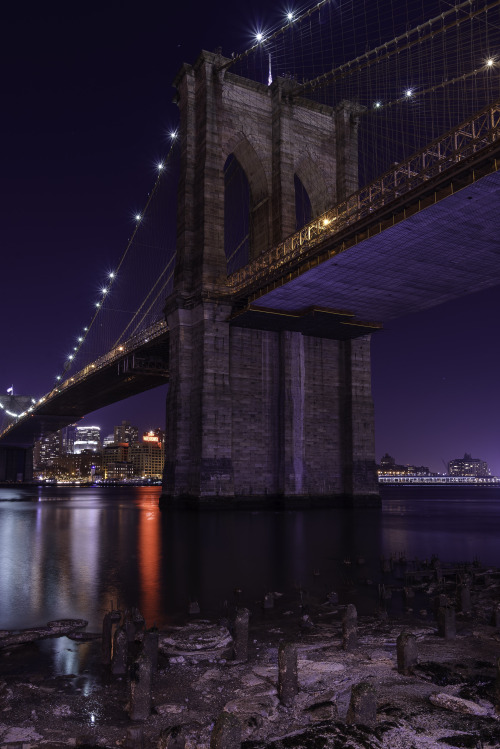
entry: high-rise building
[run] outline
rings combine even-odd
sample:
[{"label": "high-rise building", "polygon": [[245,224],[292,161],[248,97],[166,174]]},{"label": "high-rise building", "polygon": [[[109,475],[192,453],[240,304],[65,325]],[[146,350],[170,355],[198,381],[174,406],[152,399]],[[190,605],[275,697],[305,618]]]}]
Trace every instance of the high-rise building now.
[{"label": "high-rise building", "polygon": [[126,442],[130,445],[138,441],[138,428],[130,424],[130,422],[123,420],[120,426],[114,426],[114,443],[117,444]]},{"label": "high-rise building", "polygon": [[485,477],[491,475],[486,461],[476,458],[472,458],[470,454],[465,453],[463,458],[459,459],[455,459],[448,462],[448,474],[451,476],[468,476]]},{"label": "high-rise building", "polygon": [[43,467],[53,465],[57,460],[61,454],[61,437],[60,432],[45,434],[41,439],[36,442],[34,447],[33,460],[34,466],[37,470]]},{"label": "high-rise building", "polygon": [[99,450],[101,446],[100,427],[96,426],[77,426],[73,449],[74,454],[78,454],[85,450],[91,450],[95,452]]},{"label": "high-rise building", "polygon": [[61,454],[65,455],[69,454],[73,454],[74,450],[74,444],[76,437],[77,432],[77,428],[76,424],[67,426],[61,429],[60,432]]}]

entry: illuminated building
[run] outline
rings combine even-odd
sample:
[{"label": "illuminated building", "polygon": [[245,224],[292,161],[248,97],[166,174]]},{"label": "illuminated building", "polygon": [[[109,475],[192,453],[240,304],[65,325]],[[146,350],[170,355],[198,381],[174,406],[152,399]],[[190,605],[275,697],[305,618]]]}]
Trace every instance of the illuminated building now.
[{"label": "illuminated building", "polygon": [[138,441],[138,428],[130,424],[131,423],[123,419],[122,424],[114,427],[114,444],[125,443],[132,444]]},{"label": "illuminated building", "polygon": [[463,458],[459,459],[455,459],[448,462],[448,474],[451,476],[464,476],[487,477],[491,475],[486,461],[476,458],[472,458],[470,454],[465,453]]},{"label": "illuminated building", "polygon": [[85,450],[91,450],[95,452],[99,450],[101,446],[100,427],[96,426],[77,426],[73,449],[74,454],[78,454]]},{"label": "illuminated building", "polygon": [[164,462],[164,449],[157,436],[148,434],[144,438],[149,438],[141,443],[137,443],[131,446],[130,454],[134,470],[134,475],[150,479],[162,479]]}]

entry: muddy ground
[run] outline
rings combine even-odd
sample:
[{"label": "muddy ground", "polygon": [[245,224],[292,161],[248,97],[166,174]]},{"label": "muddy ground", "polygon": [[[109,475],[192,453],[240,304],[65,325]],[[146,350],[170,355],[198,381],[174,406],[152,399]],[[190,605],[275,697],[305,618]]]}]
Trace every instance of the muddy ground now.
[{"label": "muddy ground", "polygon": [[[500,729],[497,661],[500,655],[500,632],[495,623],[495,608],[500,599],[500,572],[474,566],[443,569],[430,564],[408,566],[401,563],[405,573],[391,576],[391,583],[377,590],[377,610],[371,615],[358,618],[357,645],[349,650],[343,648],[342,620],[346,607],[337,604],[335,595],[319,598],[306,593],[268,596],[266,610],[259,601],[251,607],[248,661],[234,661],[231,636],[235,606],[229,605],[226,616],[217,621],[205,621],[201,615],[191,615],[182,626],[160,632],[158,665],[153,676],[151,712],[146,721],[129,718],[134,661],[141,649],[141,630],[129,647],[128,672],[123,676],[112,675],[110,667],[101,665],[101,640],[93,637],[63,641],[86,651],[84,672],[55,677],[41,668],[37,642],[1,645],[15,633],[0,633],[0,746],[19,749],[72,746],[177,749],[209,749],[214,725],[223,710],[238,717],[243,748],[420,749],[459,747],[478,749],[500,749]],[[299,690],[292,706],[286,707],[278,700],[278,645],[284,641],[297,644]],[[471,608],[456,613],[456,638],[439,637],[433,602],[438,593],[460,610],[460,583],[471,587]],[[352,687],[364,681],[375,687],[376,696],[376,721],[372,726],[347,722]],[[402,631],[412,632],[417,638],[418,662],[409,676],[397,672],[396,640]],[[397,599],[402,603],[395,615],[387,604]]]}]

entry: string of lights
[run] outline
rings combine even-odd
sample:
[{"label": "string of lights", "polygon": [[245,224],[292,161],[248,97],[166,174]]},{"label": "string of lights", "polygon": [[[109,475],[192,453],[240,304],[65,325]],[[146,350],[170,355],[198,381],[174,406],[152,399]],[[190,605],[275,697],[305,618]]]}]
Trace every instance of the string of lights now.
[{"label": "string of lights", "polygon": [[[144,208],[141,213],[136,213],[133,218],[135,225],[121,257],[114,270],[108,272],[105,283],[100,287],[100,296],[94,303],[94,310],[90,322],[85,326],[77,337],[72,352],[68,355],[63,368],[63,372],[56,376],[56,384],[60,382],[73,366],[77,357],[82,354],[84,344],[88,343],[89,338],[105,311],[123,311],[106,304],[111,301],[113,289],[126,262],[132,247],[136,247],[140,245],[141,232],[155,202],[162,184],[168,171],[167,167],[173,156],[177,140],[177,131],[170,132],[171,145],[165,159],[157,163],[155,181],[146,201]],[[101,346],[95,344],[86,359],[95,358]],[[129,322],[118,337],[117,341],[124,340],[131,323]],[[146,292],[146,300],[151,292],[149,287]],[[84,365],[80,357],[79,362],[80,366]],[[167,266],[171,264],[172,260],[168,260]],[[134,311],[134,317],[138,311]],[[108,326],[103,324],[104,329]]]}]

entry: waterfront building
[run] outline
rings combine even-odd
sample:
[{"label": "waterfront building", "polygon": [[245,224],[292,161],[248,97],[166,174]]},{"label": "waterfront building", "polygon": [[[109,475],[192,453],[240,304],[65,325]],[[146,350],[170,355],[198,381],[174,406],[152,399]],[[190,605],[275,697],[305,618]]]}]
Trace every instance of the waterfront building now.
[{"label": "waterfront building", "polygon": [[426,466],[404,465],[396,464],[394,458],[387,453],[382,458],[378,467],[378,471],[379,481],[381,477],[408,476],[428,476],[431,474],[430,469]]},{"label": "waterfront building", "polygon": [[463,458],[457,458],[448,462],[448,474],[451,476],[464,476],[487,477],[491,475],[486,461],[476,458],[472,458],[470,454],[465,453]]},{"label": "waterfront building", "polygon": [[163,446],[158,440],[146,439],[141,443],[137,443],[131,446],[130,450],[130,454],[135,476],[150,479],[161,479],[163,474],[164,458],[164,451]]},{"label": "waterfront building", "polygon": [[100,426],[77,426],[73,449],[74,454],[78,454],[85,450],[89,450],[96,452],[101,448]]}]

